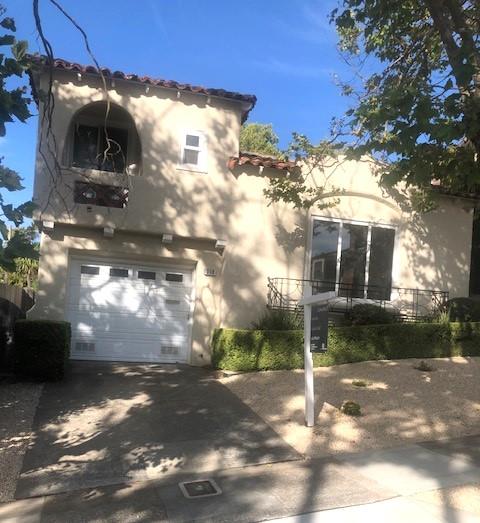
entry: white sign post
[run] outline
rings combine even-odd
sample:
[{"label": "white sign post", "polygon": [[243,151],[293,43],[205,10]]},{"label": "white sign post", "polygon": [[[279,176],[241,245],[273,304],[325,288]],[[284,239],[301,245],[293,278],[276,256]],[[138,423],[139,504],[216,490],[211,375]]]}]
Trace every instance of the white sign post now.
[{"label": "white sign post", "polygon": [[312,291],[311,286],[305,286],[303,298],[299,301],[299,305],[304,307],[304,364],[305,386],[305,422],[307,427],[314,427],[314,384],[313,361],[313,355],[311,349],[311,329],[312,305],[327,305],[328,301],[336,297],[335,292],[328,292],[312,295]]}]

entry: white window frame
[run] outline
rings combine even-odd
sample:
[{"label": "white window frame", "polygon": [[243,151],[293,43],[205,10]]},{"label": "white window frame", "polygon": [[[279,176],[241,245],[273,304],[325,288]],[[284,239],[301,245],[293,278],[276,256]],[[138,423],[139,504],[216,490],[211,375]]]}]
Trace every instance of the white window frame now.
[{"label": "white window frame", "polygon": [[340,281],[340,271],[342,247],[342,234],[344,224],[358,225],[368,227],[367,232],[367,248],[365,264],[365,268],[364,299],[367,299],[369,276],[370,257],[372,228],[374,227],[390,229],[394,231],[394,236],[392,260],[391,288],[395,287],[396,260],[398,233],[398,229],[395,225],[385,223],[364,221],[345,219],[316,215],[311,214],[309,222],[309,228],[307,240],[307,249],[305,274],[307,279],[312,280],[311,266],[313,245],[313,225],[315,220],[333,222],[339,224],[339,231],[337,249],[335,286],[335,292],[338,296]]},{"label": "white window frame", "polygon": [[[181,133],[180,140],[180,154],[179,163],[177,167],[180,170],[185,170],[206,173],[207,171],[207,142],[205,133],[197,130],[186,130]],[[198,159],[198,164],[192,164],[183,162],[185,149],[199,152]],[[186,144],[187,135],[199,137],[199,147],[191,146]]]}]

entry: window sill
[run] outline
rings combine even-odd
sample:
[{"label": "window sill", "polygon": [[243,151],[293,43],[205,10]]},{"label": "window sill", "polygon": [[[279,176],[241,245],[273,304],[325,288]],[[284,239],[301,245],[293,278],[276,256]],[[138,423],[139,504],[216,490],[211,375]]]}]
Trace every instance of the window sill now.
[{"label": "window sill", "polygon": [[176,170],[179,171],[184,171],[195,172],[203,174],[207,174],[207,170],[198,166],[185,164],[181,164],[176,166]]},{"label": "window sill", "polygon": [[63,165],[61,166],[62,174],[69,174],[73,175],[74,174],[90,175],[105,176],[105,175],[114,177],[125,176],[123,175],[130,176],[136,176],[136,173],[132,174],[125,173],[121,173],[109,171],[97,170],[99,169],[85,168]]}]

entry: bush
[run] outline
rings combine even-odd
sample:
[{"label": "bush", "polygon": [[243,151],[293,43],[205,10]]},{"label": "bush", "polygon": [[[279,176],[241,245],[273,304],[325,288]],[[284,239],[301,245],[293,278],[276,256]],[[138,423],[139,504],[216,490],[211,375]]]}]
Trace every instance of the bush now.
[{"label": "bush", "polygon": [[349,416],[361,416],[361,408],[359,404],[353,401],[348,400],[344,402],[343,403],[340,410],[345,414]]},{"label": "bush", "polygon": [[346,315],[346,324],[353,325],[373,325],[390,324],[396,322],[396,317],[394,313],[382,307],[371,304],[356,304]]},{"label": "bush", "polygon": [[469,298],[454,298],[447,301],[445,305],[445,311],[449,322],[476,322],[480,321],[480,302]]},{"label": "bush", "polygon": [[252,328],[256,330],[268,330],[277,331],[298,330],[303,328],[303,321],[301,317],[293,312],[282,310],[277,310],[267,309],[261,318],[256,322],[252,322]]},{"label": "bush", "polygon": [[[329,328],[328,349],[325,354],[314,354],[314,366],[326,366],[371,360],[462,356],[480,356],[480,323],[463,324],[425,323],[395,324],[336,327]],[[217,329],[214,333],[212,341],[212,363],[216,368],[235,371],[244,371],[303,368],[303,331],[273,331],[222,329]]]},{"label": "bush", "polygon": [[69,322],[42,320],[20,320],[15,323],[14,338],[15,347],[14,354],[14,370],[17,375],[43,380],[59,380],[63,378],[70,351],[71,328]]}]

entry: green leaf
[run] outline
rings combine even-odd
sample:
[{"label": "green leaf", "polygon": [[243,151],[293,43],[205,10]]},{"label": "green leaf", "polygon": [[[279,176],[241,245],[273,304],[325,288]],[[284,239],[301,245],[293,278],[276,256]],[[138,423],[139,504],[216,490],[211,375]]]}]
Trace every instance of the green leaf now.
[{"label": "green leaf", "polygon": [[5,240],[9,239],[8,238],[8,228],[3,220],[0,220],[0,233],[4,239]]},{"label": "green leaf", "polygon": [[28,42],[24,40],[20,40],[15,43],[12,47],[12,53],[15,58],[17,61],[21,61],[24,59],[28,49]]},{"label": "green leaf", "polygon": [[0,26],[4,28],[13,32],[17,31],[16,30],[15,22],[13,18],[9,17],[7,17],[0,21]]},{"label": "green leaf", "polygon": [[11,192],[20,190],[24,189],[21,183],[21,178],[16,171],[2,165],[0,165],[0,188],[4,188]]},{"label": "green leaf", "polygon": [[25,217],[31,218],[34,211],[37,207],[37,205],[32,201],[27,201],[17,207],[17,210]]},{"label": "green leaf", "polygon": [[22,224],[24,218],[22,213],[18,208],[14,208],[12,204],[2,204],[1,207],[6,218],[10,221],[14,223],[17,227]]},{"label": "green leaf", "polygon": [[4,35],[0,37],[0,45],[13,45],[15,42],[15,37],[12,35]]}]

